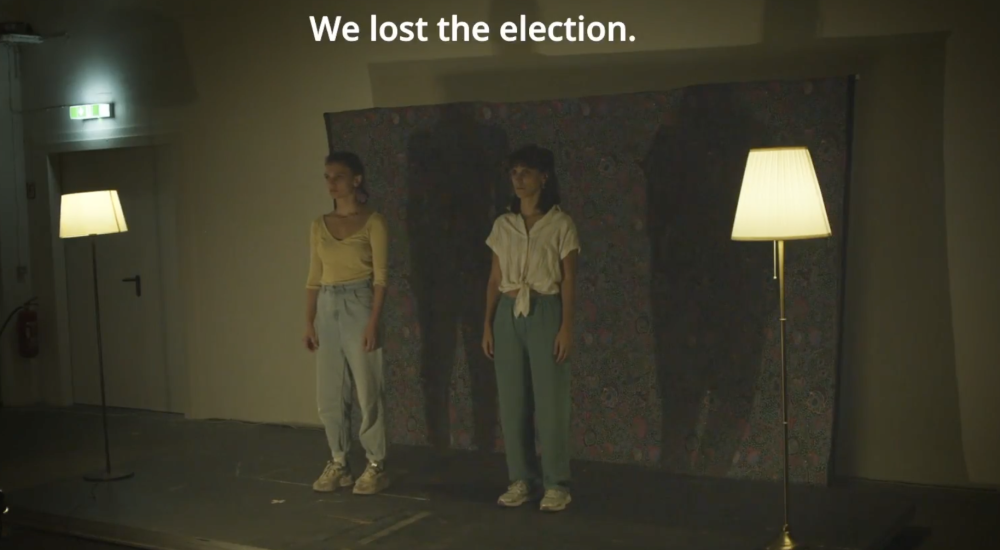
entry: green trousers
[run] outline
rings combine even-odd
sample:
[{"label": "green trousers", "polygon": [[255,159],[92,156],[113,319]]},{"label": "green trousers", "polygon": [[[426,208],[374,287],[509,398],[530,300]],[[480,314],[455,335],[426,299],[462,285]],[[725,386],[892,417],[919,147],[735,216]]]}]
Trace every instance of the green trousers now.
[{"label": "green trousers", "polygon": [[[529,316],[515,317],[513,311],[514,299],[502,294],[494,321],[494,361],[498,386],[500,419],[504,437],[506,457],[510,481],[524,481],[542,486],[546,489],[568,489],[570,480],[570,415],[571,411],[570,370],[568,363],[556,364],[554,353],[555,340],[561,326],[562,314],[561,298],[557,295],[532,296]],[[536,426],[541,462],[540,470],[536,448]]]}]

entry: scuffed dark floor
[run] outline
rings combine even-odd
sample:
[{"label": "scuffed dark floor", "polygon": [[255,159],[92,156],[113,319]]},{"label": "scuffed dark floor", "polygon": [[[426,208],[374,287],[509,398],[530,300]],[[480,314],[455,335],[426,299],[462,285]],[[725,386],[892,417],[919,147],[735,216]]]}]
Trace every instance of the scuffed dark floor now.
[{"label": "scuffed dark floor", "polygon": [[3,537],[0,541],[0,549],[5,550],[135,550],[130,547],[78,538],[70,536],[47,533],[21,528],[11,528],[6,530]]},{"label": "scuffed dark floor", "polygon": [[[493,501],[505,484],[502,456],[459,452],[443,457],[421,448],[395,448],[391,467],[395,483],[385,494],[361,498],[347,492],[318,496],[308,487],[323,465],[325,440],[319,430],[215,421],[187,421],[172,415],[116,411],[111,420],[115,466],[136,472],[132,480],[98,485],[83,481],[81,475],[102,468],[100,417],[92,408],[3,410],[1,418],[0,480],[12,509],[10,519],[76,532],[105,533],[110,540],[157,539],[162,548],[202,547],[252,548],[274,550],[373,547],[389,549],[431,549],[541,547],[552,549],[624,548],[748,549],[767,541],[781,525],[780,488],[777,484],[679,477],[628,467],[582,462],[574,465],[577,482],[572,509],[557,515],[544,515],[531,506],[516,510],[498,510]],[[873,486],[847,489],[795,488],[792,524],[801,541],[830,548],[884,548],[924,495]],[[912,529],[892,544],[925,549],[936,548],[924,532]],[[995,494],[972,508],[996,506]]]}]

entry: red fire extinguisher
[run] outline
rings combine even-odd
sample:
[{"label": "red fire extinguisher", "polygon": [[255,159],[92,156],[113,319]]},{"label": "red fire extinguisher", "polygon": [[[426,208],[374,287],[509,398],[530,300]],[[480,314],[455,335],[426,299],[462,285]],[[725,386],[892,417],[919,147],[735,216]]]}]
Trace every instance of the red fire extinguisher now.
[{"label": "red fire extinguisher", "polygon": [[21,357],[27,359],[36,358],[39,354],[38,321],[37,313],[34,309],[34,304],[29,303],[24,305],[19,311],[17,321],[17,330],[18,352]]}]

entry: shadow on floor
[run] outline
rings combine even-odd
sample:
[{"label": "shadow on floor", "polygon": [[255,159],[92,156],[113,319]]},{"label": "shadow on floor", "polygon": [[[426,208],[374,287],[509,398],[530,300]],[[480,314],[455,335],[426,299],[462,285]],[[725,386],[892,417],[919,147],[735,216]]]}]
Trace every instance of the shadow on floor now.
[{"label": "shadow on floor", "polygon": [[134,547],[124,546],[74,537],[64,536],[20,528],[13,528],[6,531],[0,542],[0,550],[135,550]]},{"label": "shadow on floor", "polygon": [[[101,466],[100,416],[87,409],[3,411],[0,476],[15,519],[18,513],[61,518],[56,521],[127,528],[138,538],[143,533],[217,541],[269,550],[341,548],[378,543],[379,548],[420,549],[543,547],[555,549],[625,548],[743,549],[765,542],[781,527],[781,487],[770,483],[676,476],[631,467],[585,462],[574,463],[577,481],[572,508],[562,515],[544,515],[531,505],[517,510],[498,510],[493,502],[506,483],[502,455],[483,453],[456,453],[444,459],[427,448],[397,448],[392,468],[395,484],[383,495],[361,498],[346,492],[320,496],[309,489],[326,456],[321,431],[233,422],[187,421],[175,416],[115,411],[111,436],[119,466],[137,473],[131,481],[100,485],[85,483],[80,476]],[[902,530],[911,513],[913,496],[876,486],[849,489],[794,488],[793,525],[801,540],[844,548],[875,548]],[[907,534],[898,541],[918,541],[922,550],[934,547]],[[993,510],[993,500],[965,508]],[[956,507],[949,501],[940,501],[938,509]]]},{"label": "shadow on floor", "polygon": [[886,548],[886,550],[915,550],[921,548],[924,543],[930,536],[931,530],[925,527],[910,526],[903,529],[903,531],[893,538]]}]

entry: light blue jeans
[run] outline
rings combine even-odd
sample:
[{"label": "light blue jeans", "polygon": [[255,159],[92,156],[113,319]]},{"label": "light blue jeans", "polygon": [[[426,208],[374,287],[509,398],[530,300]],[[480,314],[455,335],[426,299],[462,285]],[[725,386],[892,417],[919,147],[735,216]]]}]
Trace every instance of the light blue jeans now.
[{"label": "light blue jeans", "polygon": [[381,335],[378,339],[378,347],[369,353],[363,350],[363,335],[370,318],[373,296],[372,283],[367,280],[320,288],[317,300],[317,311],[314,325],[319,343],[317,351],[317,400],[319,416],[324,427],[333,459],[345,464],[351,441],[351,414],[353,393],[356,386],[361,414],[360,441],[370,462],[380,463],[385,459],[387,451],[384,398],[385,388]]}]

